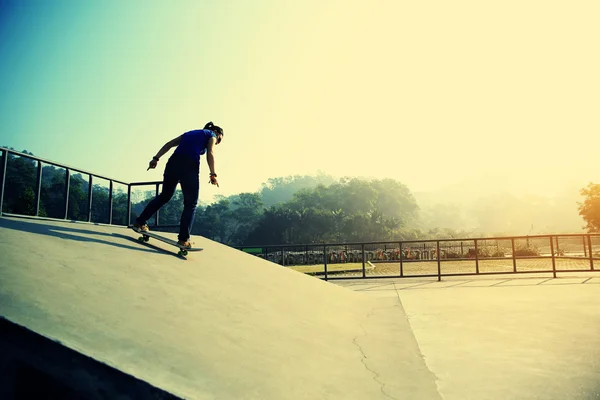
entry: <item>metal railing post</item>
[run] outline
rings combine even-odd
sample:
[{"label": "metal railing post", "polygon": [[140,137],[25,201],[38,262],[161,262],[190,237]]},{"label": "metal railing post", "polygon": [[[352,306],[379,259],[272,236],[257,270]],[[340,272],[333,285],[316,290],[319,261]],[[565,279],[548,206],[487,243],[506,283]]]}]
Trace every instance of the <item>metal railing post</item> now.
[{"label": "metal railing post", "polygon": [[556,278],[556,269],[555,260],[554,249],[553,236],[551,235],[549,236],[550,240],[550,247],[552,262],[553,278]]},{"label": "metal railing post", "polygon": [[588,245],[590,264],[590,268],[593,272],[594,268],[594,264],[592,248],[591,235],[589,234],[587,234],[588,241]]},{"label": "metal railing post", "polygon": [[440,243],[438,240],[436,243],[436,251],[438,270],[438,282],[441,281],[441,268],[440,249]]},{"label": "metal railing post", "polygon": [[108,224],[110,225],[112,224],[113,210],[113,181],[109,179],[109,196],[108,200],[109,204],[108,217]]},{"label": "metal railing post", "polygon": [[37,171],[36,186],[35,196],[34,200],[35,212],[35,217],[39,216],[39,208],[41,195],[42,177],[42,162],[38,161]]},{"label": "metal railing post", "polygon": [[304,258],[303,266],[304,265],[308,265],[308,245],[305,245]]},{"label": "metal railing post", "polygon": [[327,258],[326,253],[326,246],[323,246],[323,254],[324,270],[325,280],[329,279],[328,278]]},{"label": "metal railing post", "polygon": [[92,208],[93,188],[93,177],[90,173],[89,178],[88,198],[87,207],[87,221],[90,222],[92,221]]},{"label": "metal railing post", "polygon": [[511,238],[512,255],[513,267],[513,272],[516,272],[517,270],[516,263],[515,246],[515,242],[514,238],[515,237]]},{"label": "metal railing post", "polygon": [[[285,266],[285,247],[282,247],[281,250],[282,260],[282,264],[280,265]],[[158,218],[157,220],[157,225],[158,223]]]},{"label": "metal railing post", "polygon": [[402,250],[403,242],[399,242],[399,249],[400,267],[400,277],[403,277],[403,252]]},{"label": "metal railing post", "polygon": [[65,200],[64,219],[68,219],[69,198],[70,186],[70,171],[67,167],[66,171],[65,196]]},{"label": "metal railing post", "polygon": [[363,278],[366,277],[366,273],[365,256],[365,248],[364,244],[365,243],[361,244],[362,256],[362,272]]},{"label": "metal railing post", "polygon": [[477,239],[474,239],[475,255],[476,270],[476,274],[479,274],[479,265],[478,252],[478,248]]},{"label": "metal railing post", "polygon": [[126,226],[130,226],[131,224],[131,208],[132,210],[131,203],[131,186],[129,183],[128,188],[127,198],[128,203],[127,212],[127,219]]},{"label": "metal railing post", "polygon": [[2,154],[3,152],[2,163],[2,167],[0,177],[1,178],[0,185],[0,215],[2,215],[3,208],[4,192],[5,185],[6,181],[7,167],[7,162],[9,157],[9,153],[3,149]]}]

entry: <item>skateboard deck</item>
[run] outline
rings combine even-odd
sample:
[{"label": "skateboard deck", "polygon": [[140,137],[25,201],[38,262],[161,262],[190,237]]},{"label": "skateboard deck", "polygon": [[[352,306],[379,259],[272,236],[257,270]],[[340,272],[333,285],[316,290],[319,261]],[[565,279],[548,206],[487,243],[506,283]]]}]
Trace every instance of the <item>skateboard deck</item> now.
[{"label": "skateboard deck", "polygon": [[178,244],[178,242],[152,232],[142,232],[135,229],[131,225],[130,229],[142,235],[138,239],[139,242],[148,242],[150,238],[153,238],[173,246],[179,248],[178,256],[186,256],[190,252],[198,251],[202,251],[204,249],[198,247],[186,248]]}]

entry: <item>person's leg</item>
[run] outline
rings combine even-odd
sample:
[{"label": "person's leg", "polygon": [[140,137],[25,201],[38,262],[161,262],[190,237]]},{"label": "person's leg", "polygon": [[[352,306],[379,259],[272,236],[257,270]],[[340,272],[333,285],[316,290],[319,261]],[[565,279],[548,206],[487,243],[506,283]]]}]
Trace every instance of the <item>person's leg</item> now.
[{"label": "person's leg", "polygon": [[199,174],[197,168],[192,168],[184,172],[180,182],[184,200],[184,208],[181,216],[180,225],[180,230],[178,238],[181,242],[188,241],[191,235],[191,231],[194,219],[199,193]]},{"label": "person's leg", "polygon": [[148,219],[153,215],[172,198],[179,180],[177,170],[177,166],[169,160],[165,168],[165,171],[163,177],[163,184],[161,193],[152,200],[145,208],[138,218],[136,218],[136,223],[137,227],[146,225]]}]

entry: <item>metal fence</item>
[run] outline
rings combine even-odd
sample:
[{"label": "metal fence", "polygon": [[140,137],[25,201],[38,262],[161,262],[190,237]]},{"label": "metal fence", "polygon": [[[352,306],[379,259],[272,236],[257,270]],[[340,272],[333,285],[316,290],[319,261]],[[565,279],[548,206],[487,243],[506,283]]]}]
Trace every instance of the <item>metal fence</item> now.
[{"label": "metal fence", "polygon": [[442,276],[492,275],[505,274],[550,273],[556,278],[557,273],[600,271],[595,265],[600,265],[600,234],[559,234],[547,235],[474,238],[375,242],[264,246],[236,246],[237,249],[297,271],[321,277],[326,280],[342,279],[407,278],[437,277],[439,282]]},{"label": "metal fence", "polygon": [[[49,166],[64,169],[64,180],[62,186],[63,205],[60,213],[46,219],[67,220],[75,220],[93,223],[128,226],[132,224],[132,190],[137,187],[149,186],[156,190],[154,194],[158,195],[162,182],[138,182],[128,183],[115,179],[24,153],[18,152],[4,148],[0,148],[2,155],[0,163],[0,211],[2,215],[13,216],[30,216],[40,218],[45,217],[40,215],[40,203],[42,195],[42,184],[44,176],[43,170],[44,166]],[[34,165],[28,165],[35,169],[35,176],[33,184],[33,207],[26,212],[15,213],[5,212],[6,206],[6,200],[5,196],[8,178],[9,164],[22,158],[29,160]],[[70,205],[70,199],[72,194],[71,183],[75,174],[88,176],[86,205],[84,213],[80,213],[78,218],[69,217]],[[101,180],[107,181],[109,185],[106,189],[108,196],[104,215],[93,217],[92,212],[94,204],[94,185]],[[126,199],[127,204],[124,218],[115,221],[114,216],[115,206],[114,208],[115,189],[116,185],[126,186],[127,190]],[[154,227],[160,226],[165,228],[178,227],[178,225],[160,225],[158,211],[153,218],[154,223],[149,224]],[[19,171],[20,174],[24,175],[24,171]],[[26,179],[21,175],[20,179]]]},{"label": "metal fence", "polygon": [[[326,279],[360,279],[394,277],[432,277],[472,275],[531,273],[552,273],[555,278],[557,273],[600,271],[594,265],[600,265],[600,234],[559,234],[527,236],[404,241],[254,246],[233,247],[274,263]],[[63,197],[61,209],[48,219],[59,220],[77,220],[92,223],[101,223],[105,221],[110,225],[130,225],[132,221],[132,204],[136,188],[150,186],[158,196],[162,181],[129,183],[1,147],[2,157],[0,163],[0,211],[2,215],[13,216],[29,215],[35,218],[41,218],[40,209],[44,165],[64,169],[64,182],[57,187]],[[31,165],[33,193],[33,206],[25,212],[17,213],[4,212],[9,162],[16,162],[21,157],[35,163],[35,168]],[[89,176],[84,209],[76,218],[70,218],[71,181],[75,173]],[[94,197],[94,183],[98,180],[108,181],[106,208],[93,215]],[[126,186],[127,194],[116,192],[126,199],[125,217],[115,220],[114,202],[116,185]],[[151,227],[174,228],[179,225],[160,224],[158,211],[150,222]]]}]

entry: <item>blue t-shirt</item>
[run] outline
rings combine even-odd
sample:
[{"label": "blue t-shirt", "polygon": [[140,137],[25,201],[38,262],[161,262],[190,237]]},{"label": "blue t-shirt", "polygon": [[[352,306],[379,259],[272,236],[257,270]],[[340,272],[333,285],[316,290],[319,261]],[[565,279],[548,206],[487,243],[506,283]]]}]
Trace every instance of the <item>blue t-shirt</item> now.
[{"label": "blue t-shirt", "polygon": [[217,137],[212,131],[205,129],[194,130],[184,133],[180,143],[174,152],[174,154],[180,154],[192,157],[195,160],[199,162],[200,156],[206,153],[208,140],[212,137]]}]

